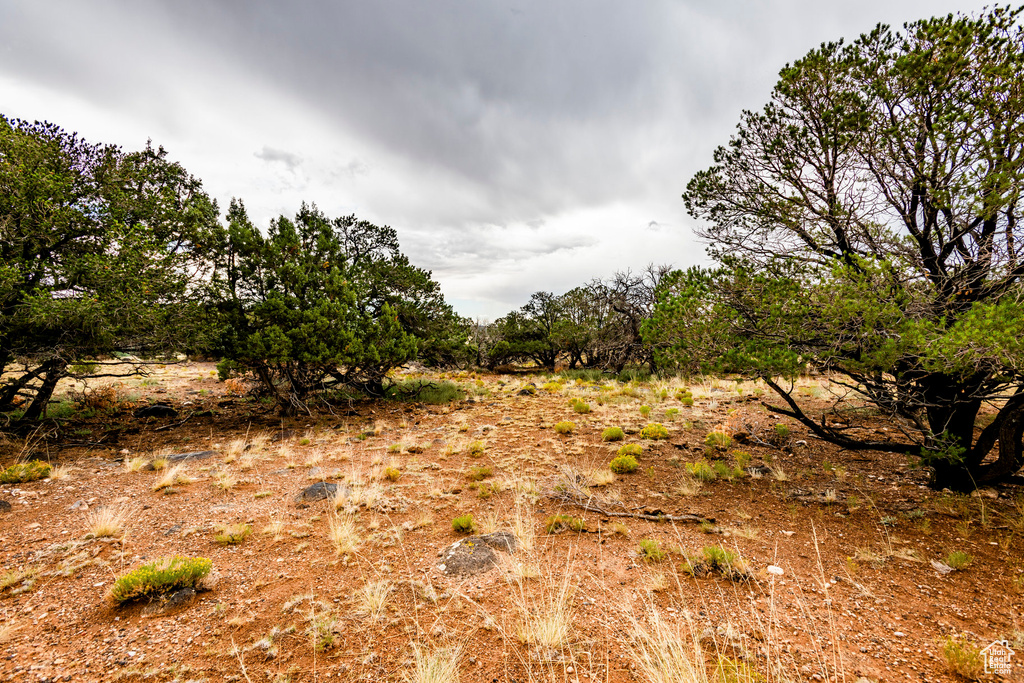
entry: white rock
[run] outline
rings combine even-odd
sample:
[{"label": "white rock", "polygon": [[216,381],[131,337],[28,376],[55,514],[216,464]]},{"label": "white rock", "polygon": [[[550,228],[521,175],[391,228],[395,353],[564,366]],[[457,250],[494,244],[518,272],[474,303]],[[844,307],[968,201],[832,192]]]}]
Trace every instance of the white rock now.
[{"label": "white rock", "polygon": [[769,565],[766,570],[770,574],[780,576],[784,574],[784,570],[780,567],[775,565]]}]

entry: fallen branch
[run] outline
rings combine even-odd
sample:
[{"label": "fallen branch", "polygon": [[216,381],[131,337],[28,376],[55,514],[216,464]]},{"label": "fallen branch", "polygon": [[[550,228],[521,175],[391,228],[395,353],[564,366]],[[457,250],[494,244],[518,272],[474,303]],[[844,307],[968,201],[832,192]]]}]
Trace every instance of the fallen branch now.
[{"label": "fallen branch", "polygon": [[[631,511],[622,503],[605,500],[595,494],[586,484],[586,478],[569,469],[562,468],[552,487],[544,492],[545,497],[579,507],[586,511],[600,514],[609,517],[630,518],[658,522],[667,522],[714,523],[715,519],[692,514],[672,515],[660,512],[641,512]],[[622,510],[613,509],[617,507]]]}]

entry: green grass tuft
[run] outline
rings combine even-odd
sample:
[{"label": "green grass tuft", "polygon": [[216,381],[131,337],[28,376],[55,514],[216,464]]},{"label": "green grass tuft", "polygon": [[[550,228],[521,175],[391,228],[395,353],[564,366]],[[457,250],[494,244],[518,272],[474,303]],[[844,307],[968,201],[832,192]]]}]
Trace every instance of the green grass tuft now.
[{"label": "green grass tuft", "polygon": [[212,563],[209,559],[200,557],[193,558],[180,556],[162,558],[140,567],[117,579],[111,590],[111,598],[118,604],[158,595],[193,586],[211,571]]},{"label": "green grass tuft", "polygon": [[635,457],[628,455],[621,455],[613,459],[609,464],[609,468],[616,474],[627,474],[635,472],[638,468],[639,464]]}]

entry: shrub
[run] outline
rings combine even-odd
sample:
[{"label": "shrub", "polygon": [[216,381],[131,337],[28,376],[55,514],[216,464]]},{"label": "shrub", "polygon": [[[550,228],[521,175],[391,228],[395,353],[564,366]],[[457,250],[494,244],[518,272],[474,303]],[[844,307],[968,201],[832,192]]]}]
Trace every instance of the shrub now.
[{"label": "shrub", "polygon": [[957,638],[948,637],[943,644],[943,655],[950,670],[968,680],[979,680],[984,672],[984,658],[979,648],[968,640],[964,635]]},{"label": "shrub", "polygon": [[784,424],[776,424],[774,428],[775,437],[776,436],[782,439],[790,437],[790,430],[788,426]]},{"label": "shrub", "polygon": [[639,409],[640,414],[645,418],[650,416],[652,410],[650,406],[646,405],[642,405]]},{"label": "shrub", "polygon": [[747,467],[751,461],[751,456],[748,452],[744,451],[734,451],[733,456],[738,467],[742,469]]},{"label": "shrub", "polygon": [[723,432],[717,431],[711,431],[706,437],[704,443],[707,448],[727,448],[732,445],[732,440],[728,435]]},{"label": "shrub", "polygon": [[702,550],[702,554],[704,562],[710,569],[725,573],[731,572],[737,564],[738,555],[734,552],[720,546],[705,546]]},{"label": "shrub", "polygon": [[962,570],[967,568],[973,561],[973,557],[968,553],[961,551],[951,551],[946,558],[946,564],[956,570]]},{"label": "shrub", "polygon": [[609,468],[616,474],[627,474],[635,472],[638,468],[639,464],[635,457],[628,455],[621,455],[613,459],[609,464]]},{"label": "shrub", "polygon": [[493,472],[492,468],[487,466],[475,466],[470,468],[467,474],[467,478],[472,481],[481,481],[487,477],[492,476]]},{"label": "shrub", "polygon": [[576,400],[573,404],[573,409],[576,413],[581,414],[586,414],[591,412],[591,406],[585,402],[580,400]]},{"label": "shrub", "polygon": [[608,427],[602,434],[602,441],[609,442],[614,442],[624,440],[624,433],[622,429],[618,427]]},{"label": "shrub", "polygon": [[642,454],[643,450],[642,446],[639,444],[624,444],[618,449],[617,454],[619,456],[629,456],[638,457]]},{"label": "shrub", "polygon": [[393,482],[398,480],[401,476],[401,472],[398,468],[394,467],[386,467],[383,472],[383,476],[389,481]]},{"label": "shrub", "polygon": [[49,475],[52,468],[50,464],[37,460],[27,462],[14,464],[0,472],[0,483],[5,484],[24,483],[44,478]]},{"label": "shrub", "polygon": [[659,562],[663,561],[668,557],[668,553],[662,550],[658,542],[652,539],[644,539],[639,542],[640,552],[641,559],[646,562]]},{"label": "shrub", "polygon": [[563,385],[560,383],[554,381],[550,381],[542,385],[542,389],[550,393],[557,393],[563,389]]},{"label": "shrub", "polygon": [[667,439],[669,435],[667,428],[658,423],[650,423],[641,430],[640,435],[642,438],[655,440],[660,439]]},{"label": "shrub", "polygon": [[406,380],[394,383],[385,390],[385,398],[390,400],[418,402],[428,404],[446,404],[465,398],[465,391],[461,386],[449,381]]},{"label": "shrub", "polygon": [[545,531],[549,534],[553,534],[565,530],[569,530],[578,533],[584,531],[586,527],[584,519],[562,514],[557,514],[548,518],[545,523]]},{"label": "shrub", "polygon": [[674,420],[678,416],[679,412],[679,408],[668,408],[665,412],[666,419],[670,420]]},{"label": "shrub", "polygon": [[240,544],[251,534],[252,530],[251,525],[242,523],[240,524],[228,525],[220,526],[217,534],[215,535],[214,540],[221,545],[236,545]]},{"label": "shrub", "polygon": [[738,467],[732,468],[722,461],[716,461],[713,466],[714,472],[720,477],[724,479],[731,479],[743,476],[743,469]]},{"label": "shrub", "polygon": [[219,381],[225,381],[232,378],[237,369],[237,364],[235,361],[228,359],[223,359],[215,365]]},{"label": "shrub", "polygon": [[713,481],[717,476],[716,471],[705,461],[698,461],[700,462],[690,463],[685,466],[693,478],[702,481]]},{"label": "shrub", "polygon": [[140,567],[117,579],[111,589],[110,596],[116,603],[120,604],[177,590],[188,587],[193,587],[212,570],[212,563],[209,559],[200,557],[194,558],[179,556],[163,558]]},{"label": "shrub", "polygon": [[573,422],[569,421],[560,421],[554,425],[554,431],[559,434],[565,435],[570,434],[575,430],[576,426]]},{"label": "shrub", "polygon": [[486,448],[486,444],[482,441],[478,440],[470,443],[467,448],[467,452],[470,456],[477,457],[483,454]]},{"label": "shrub", "polygon": [[453,529],[456,533],[465,534],[470,534],[476,531],[476,524],[471,513],[454,518],[451,523]]}]

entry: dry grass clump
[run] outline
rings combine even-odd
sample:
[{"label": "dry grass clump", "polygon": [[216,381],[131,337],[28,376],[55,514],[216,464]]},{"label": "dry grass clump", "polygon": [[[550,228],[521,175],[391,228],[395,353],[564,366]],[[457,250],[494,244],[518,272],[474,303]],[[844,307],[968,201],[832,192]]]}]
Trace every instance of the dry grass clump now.
[{"label": "dry grass clump", "polygon": [[356,591],[356,597],[355,612],[368,617],[373,621],[379,621],[385,613],[388,599],[394,588],[394,584],[387,580],[370,581]]},{"label": "dry grass clump", "polygon": [[183,464],[179,464],[165,471],[159,480],[153,485],[152,490],[157,491],[171,487],[175,485],[187,484],[191,482],[190,478],[187,474],[186,468]]},{"label": "dry grass clump", "polygon": [[118,536],[123,532],[125,521],[130,511],[126,508],[104,507],[96,508],[87,512],[87,523],[88,529],[87,538],[105,538]]},{"label": "dry grass clump", "polygon": [[123,461],[126,472],[131,473],[139,472],[145,469],[149,462],[147,458],[140,456]]},{"label": "dry grass clump", "polygon": [[457,683],[461,681],[459,670],[460,647],[442,647],[429,650],[423,647],[416,646],[413,653],[414,661],[414,667],[411,673],[405,675],[405,682],[410,683]]},{"label": "dry grass clump", "polygon": [[522,643],[540,648],[544,652],[561,649],[568,645],[572,632],[572,623],[574,618],[573,601],[573,590],[568,579],[574,573],[565,571],[564,578],[559,585],[543,585],[536,595],[531,597],[521,592],[517,600],[519,613],[516,631],[517,636]]},{"label": "dry grass clump", "polygon": [[285,523],[279,520],[273,520],[263,527],[260,534],[271,536],[272,543],[284,539]]},{"label": "dry grass clump", "polygon": [[70,465],[62,465],[51,468],[49,475],[49,478],[54,481],[62,481],[69,478],[72,469]]},{"label": "dry grass clump", "polygon": [[252,533],[252,528],[249,524],[242,523],[218,526],[218,531],[213,540],[222,545],[237,545],[242,543]]},{"label": "dry grass clump", "polygon": [[648,623],[644,625],[633,617],[630,630],[632,659],[636,664],[642,679],[650,683],[708,683],[709,679],[705,665],[705,658],[698,637],[687,637],[680,625],[663,620],[656,609],[651,611]]},{"label": "dry grass clump", "polygon": [[334,546],[337,555],[344,555],[354,552],[360,545],[362,540],[357,527],[355,517],[348,514],[332,514],[328,515],[328,538]]},{"label": "dry grass clump", "polygon": [[214,485],[222,491],[228,492],[238,484],[237,479],[229,472],[225,470],[221,470],[215,476],[215,480]]},{"label": "dry grass clump", "polygon": [[587,476],[587,483],[589,486],[600,487],[607,486],[615,482],[615,475],[610,468],[601,468],[593,471]]}]

